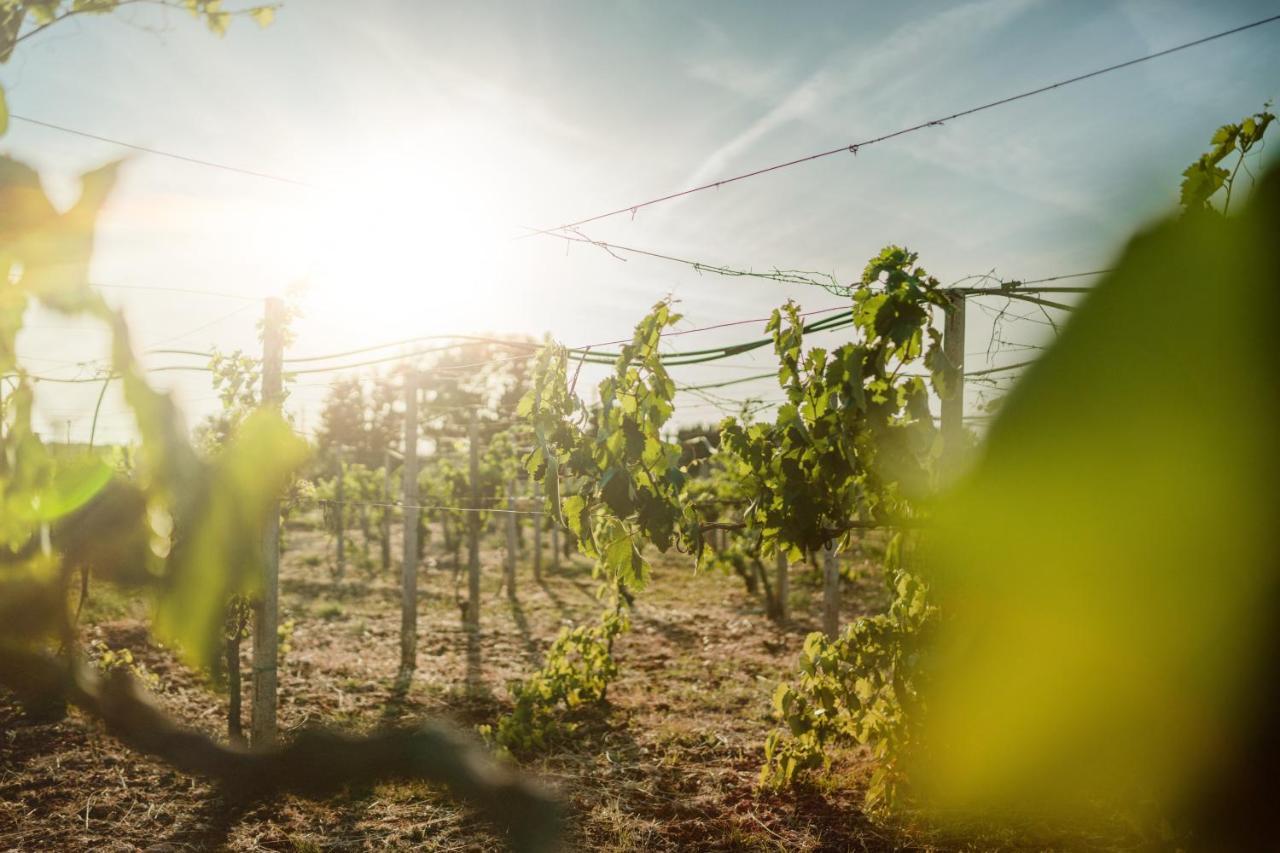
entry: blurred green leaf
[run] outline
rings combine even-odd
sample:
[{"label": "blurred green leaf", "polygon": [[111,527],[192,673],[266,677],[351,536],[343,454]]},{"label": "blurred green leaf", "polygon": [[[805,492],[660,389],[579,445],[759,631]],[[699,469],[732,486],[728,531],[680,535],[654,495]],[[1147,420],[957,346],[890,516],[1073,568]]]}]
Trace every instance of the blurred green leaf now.
[{"label": "blurred green leaf", "polygon": [[229,27],[231,16],[229,12],[211,11],[206,13],[205,21],[208,27],[211,32],[220,37],[225,35]]},{"label": "blurred green leaf", "polygon": [[158,635],[178,646],[190,663],[208,666],[217,650],[217,641],[223,626],[225,601],[232,594],[252,595],[259,586],[262,563],[264,524],[294,472],[305,458],[306,446],[276,414],[263,410],[245,420],[232,444],[219,455],[201,488],[191,514],[177,518],[177,539],[156,609],[155,626]]},{"label": "blurred green leaf", "polygon": [[27,11],[25,3],[8,2],[0,5],[0,63],[7,62],[12,54]]},{"label": "blurred green leaf", "polygon": [[68,461],[60,461],[56,464],[51,483],[36,496],[31,509],[31,521],[51,522],[79,509],[103,489],[112,477],[112,469],[98,457],[86,456]]},{"label": "blurred green leaf", "polygon": [[276,11],[274,7],[268,7],[264,6],[255,8],[249,11],[250,17],[262,28],[268,27],[275,21]]},{"label": "blurred green leaf", "polygon": [[1075,817],[1112,798],[1132,804],[1140,796],[1171,806],[1236,748],[1261,685],[1275,676],[1261,656],[1276,583],[1280,455],[1274,432],[1280,410],[1274,388],[1276,296],[1280,285],[1280,173],[1273,169],[1239,218],[1197,216],[1163,222],[1135,239],[1075,313],[1057,342],[1005,399],[975,471],[938,507],[939,532],[930,569],[943,620],[928,701],[928,757],[919,774],[945,808],[1049,808]]}]

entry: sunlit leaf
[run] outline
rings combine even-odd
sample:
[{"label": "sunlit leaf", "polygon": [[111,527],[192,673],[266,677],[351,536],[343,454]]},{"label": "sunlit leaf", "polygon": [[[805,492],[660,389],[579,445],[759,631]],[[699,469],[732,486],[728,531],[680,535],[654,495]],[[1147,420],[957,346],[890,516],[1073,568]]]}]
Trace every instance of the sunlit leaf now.
[{"label": "sunlit leaf", "polygon": [[188,661],[206,666],[210,661],[224,620],[224,603],[231,594],[251,594],[259,585],[263,554],[263,529],[269,512],[275,512],[277,500],[305,456],[306,446],[277,415],[264,411],[247,418],[231,445],[214,461],[212,470],[205,477],[193,514],[176,518],[178,541],[168,565],[164,587],[157,603],[155,625],[158,634],[181,648]]}]

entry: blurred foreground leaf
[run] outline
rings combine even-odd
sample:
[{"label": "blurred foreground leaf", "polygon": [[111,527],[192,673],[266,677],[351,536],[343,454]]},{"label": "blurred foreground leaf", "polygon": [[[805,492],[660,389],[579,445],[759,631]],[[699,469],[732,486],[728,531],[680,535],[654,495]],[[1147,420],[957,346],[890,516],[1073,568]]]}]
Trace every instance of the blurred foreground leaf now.
[{"label": "blurred foreground leaf", "polygon": [[192,504],[194,515],[189,519],[178,519],[178,540],[168,567],[169,573],[158,602],[154,626],[159,636],[178,645],[191,663],[208,666],[215,652],[225,616],[223,603],[232,594],[252,595],[258,588],[262,564],[264,524],[303,458],[307,447],[276,414],[263,409],[245,420],[232,444],[220,454],[204,482],[202,495]]},{"label": "blurred foreground leaf", "polygon": [[938,507],[940,530],[930,565],[942,620],[918,780],[947,813],[1019,811],[1074,820],[1099,814],[1103,805],[1152,803],[1171,814],[1220,790],[1254,746],[1254,717],[1273,702],[1276,572],[1280,547],[1275,327],[1280,307],[1280,173],[1272,169],[1241,216],[1232,219],[1202,212],[1159,224],[1133,240],[1109,275],[1079,308],[1057,342],[1006,399],[973,472]]}]

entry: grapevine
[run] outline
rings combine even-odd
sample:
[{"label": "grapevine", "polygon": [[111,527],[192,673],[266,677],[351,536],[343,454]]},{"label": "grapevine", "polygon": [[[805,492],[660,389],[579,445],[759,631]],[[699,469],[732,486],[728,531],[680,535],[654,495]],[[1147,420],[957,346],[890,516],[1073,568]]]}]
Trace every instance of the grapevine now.
[{"label": "grapevine", "polygon": [[531,388],[519,404],[518,415],[528,419],[534,431],[534,447],[525,460],[526,470],[542,483],[546,508],[563,521],[592,565],[608,607],[597,625],[564,630],[548,652],[543,669],[528,679],[511,683],[516,711],[500,720],[495,733],[499,743],[510,750],[542,746],[555,722],[551,708],[603,700],[617,667],[611,653],[614,640],[628,625],[624,608],[648,580],[649,568],[641,548],[650,542],[664,552],[675,545],[701,558],[703,546],[700,519],[683,498],[686,478],[679,444],[663,439],[660,433],[672,414],[675,386],[659,358],[660,333],[681,318],[662,301],[637,325],[632,341],[621,349],[612,373],[598,384],[599,405],[589,409],[575,396],[569,374],[569,355],[565,347],[550,342],[538,355]]},{"label": "grapevine", "polygon": [[[860,339],[834,348],[805,351],[798,309],[789,302],[768,323],[780,363],[779,382],[788,395],[774,422],[744,425],[732,417],[720,429],[739,476],[753,493],[742,517],[747,531],[759,536],[765,553],[781,551],[792,559],[810,557],[833,540],[849,542],[856,527],[911,522],[918,514],[918,502],[934,486],[936,463],[943,449],[929,412],[927,387],[921,377],[903,375],[908,368],[923,364],[939,397],[959,392],[958,375],[943,355],[941,334],[932,326],[930,308],[947,309],[948,296],[909,251],[892,245],[873,258],[853,292],[853,320]],[[893,797],[895,763],[910,741],[910,710],[918,689],[913,646],[933,615],[923,581],[901,563],[906,534],[895,533],[885,563],[885,576],[892,602],[887,613],[855,620],[838,639],[815,633],[807,638],[796,683],[780,685],[774,696],[774,711],[788,729],[768,736],[760,783],[771,786],[790,784],[800,773],[829,763],[827,747],[841,736],[872,744],[881,764],[867,794],[873,806]]]}]

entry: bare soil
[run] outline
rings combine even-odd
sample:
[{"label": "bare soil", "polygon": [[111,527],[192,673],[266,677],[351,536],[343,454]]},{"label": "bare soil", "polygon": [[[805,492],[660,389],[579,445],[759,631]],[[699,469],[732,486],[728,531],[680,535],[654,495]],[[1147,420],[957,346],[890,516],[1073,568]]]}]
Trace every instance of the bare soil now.
[{"label": "bare soil", "polygon": [[[688,556],[655,554],[653,582],[637,597],[630,631],[614,647],[622,671],[605,706],[574,715],[572,728],[546,754],[526,758],[523,767],[558,790],[570,809],[569,846],[592,850],[888,850],[909,845],[905,836],[871,822],[860,809],[867,759],[855,750],[838,756],[832,775],[790,792],[761,792],[756,786],[763,740],[772,727],[769,698],[777,683],[791,676],[804,635],[817,628],[820,593],[802,568],[793,567],[793,621],[781,628],[765,617],[762,599],[747,593],[740,578],[694,571]],[[340,581],[332,576],[332,544],[325,533],[290,529],[281,571],[281,608],[294,627],[280,674],[280,721],[283,734],[317,723],[359,730],[442,717],[466,729],[493,722],[511,706],[507,682],[532,671],[561,626],[591,619],[601,610],[589,568],[580,558],[553,570],[546,554],[542,582],[534,582],[529,552],[522,553],[515,598],[501,587],[503,551],[485,551],[482,629],[477,633],[462,630],[453,570],[430,559],[420,574],[419,665],[407,695],[394,690],[399,651],[398,571],[349,567]],[[442,792],[419,785],[386,785],[318,802],[289,798],[245,812],[232,811],[211,786],[131,753],[78,713],[52,724],[32,723],[8,697],[0,697],[0,850],[245,850],[301,851],[390,849],[465,850],[503,849],[503,840]],[[225,735],[226,700],[147,636],[144,605],[95,588],[84,622],[84,641],[128,649],[158,681],[158,703],[193,728]],[[846,620],[883,604],[882,590],[869,566],[856,566],[844,597]]]}]

